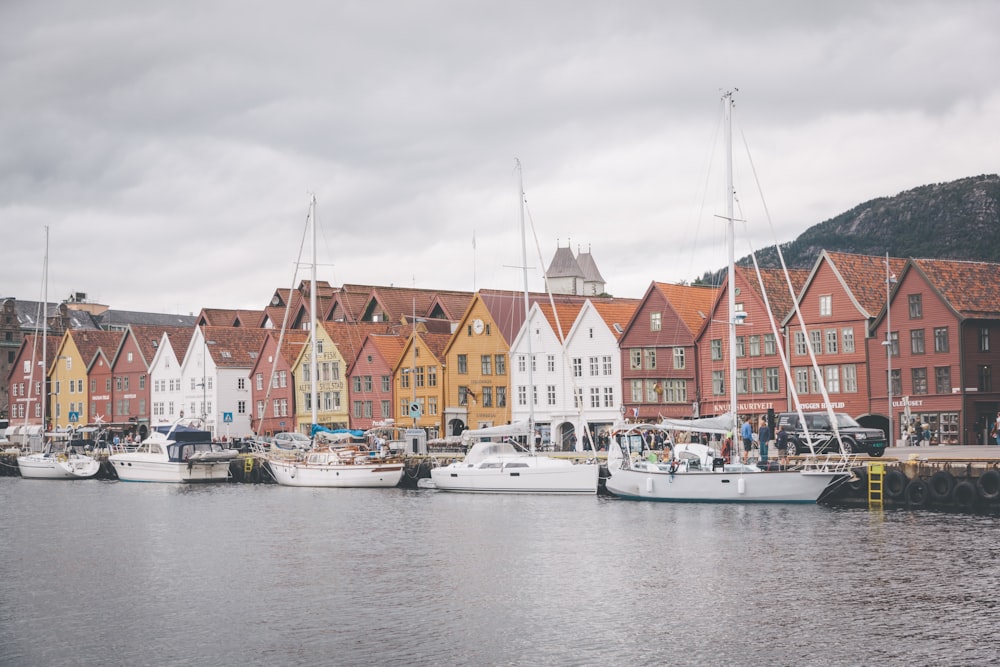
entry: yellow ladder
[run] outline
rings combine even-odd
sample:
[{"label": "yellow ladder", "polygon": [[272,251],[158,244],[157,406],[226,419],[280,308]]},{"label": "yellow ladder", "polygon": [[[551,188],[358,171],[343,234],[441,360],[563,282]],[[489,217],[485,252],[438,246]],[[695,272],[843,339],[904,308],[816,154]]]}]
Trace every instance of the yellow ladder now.
[{"label": "yellow ladder", "polygon": [[868,504],[870,509],[883,507],[883,483],[885,471],[885,464],[877,463],[873,463],[868,466]]},{"label": "yellow ladder", "polygon": [[244,473],[248,474],[252,472],[254,464],[254,460],[253,457],[248,457],[244,459]]}]

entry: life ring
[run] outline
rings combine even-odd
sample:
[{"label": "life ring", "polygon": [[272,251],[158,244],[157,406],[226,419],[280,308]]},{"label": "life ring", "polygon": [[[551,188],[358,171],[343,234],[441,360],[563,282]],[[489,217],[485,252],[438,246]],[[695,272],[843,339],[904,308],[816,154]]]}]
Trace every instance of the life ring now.
[{"label": "life ring", "polygon": [[956,482],[954,476],[949,472],[945,470],[939,470],[930,477],[928,484],[931,496],[935,501],[942,502],[948,500],[952,492]]},{"label": "life ring", "polygon": [[920,479],[914,479],[906,486],[905,495],[907,505],[911,507],[923,507],[927,504],[930,497],[930,492],[927,482]]},{"label": "life ring", "polygon": [[899,470],[893,469],[886,473],[883,483],[883,486],[886,496],[891,499],[898,499],[902,498],[907,486],[908,481],[905,475]]},{"label": "life ring", "polygon": [[856,494],[863,493],[867,490],[868,484],[868,479],[867,468],[863,466],[852,468],[852,471],[855,477],[848,482],[848,486],[851,491]]},{"label": "life ring", "polygon": [[986,500],[994,500],[1000,497],[1000,471],[994,468],[984,471],[977,480],[976,484],[980,497]]},{"label": "life ring", "polygon": [[952,500],[957,507],[966,508],[970,508],[974,506],[977,498],[977,490],[975,485],[969,480],[962,480],[957,483],[952,490]]}]

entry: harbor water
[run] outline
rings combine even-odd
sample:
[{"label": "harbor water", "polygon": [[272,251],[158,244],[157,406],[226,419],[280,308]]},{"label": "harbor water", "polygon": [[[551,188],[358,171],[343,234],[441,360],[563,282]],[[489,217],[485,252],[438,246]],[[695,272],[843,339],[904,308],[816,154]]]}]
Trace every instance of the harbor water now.
[{"label": "harbor water", "polygon": [[630,502],[604,497],[473,496],[422,490],[309,489],[233,484],[191,486],[91,481],[60,482],[3,478],[0,482],[0,657],[2,665],[716,665],[981,665],[1000,661],[1000,527],[994,517],[921,511],[874,511],[818,506],[674,504]]}]

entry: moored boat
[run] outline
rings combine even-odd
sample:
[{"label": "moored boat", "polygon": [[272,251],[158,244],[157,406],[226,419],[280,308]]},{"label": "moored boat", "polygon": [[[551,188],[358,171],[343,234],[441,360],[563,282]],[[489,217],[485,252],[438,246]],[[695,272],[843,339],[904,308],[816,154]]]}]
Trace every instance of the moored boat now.
[{"label": "moored boat", "polygon": [[21,477],[39,479],[89,479],[95,477],[100,470],[100,462],[93,457],[77,451],[76,447],[70,444],[69,435],[64,433],[46,433],[46,443],[42,451],[16,457]]},{"label": "moored boat", "polygon": [[155,429],[147,438],[137,445],[129,447],[122,445],[113,446],[109,461],[121,481],[179,483],[218,482],[229,480],[229,463],[239,455],[237,451],[223,448],[221,444],[210,441],[210,432],[175,423],[166,434]]}]

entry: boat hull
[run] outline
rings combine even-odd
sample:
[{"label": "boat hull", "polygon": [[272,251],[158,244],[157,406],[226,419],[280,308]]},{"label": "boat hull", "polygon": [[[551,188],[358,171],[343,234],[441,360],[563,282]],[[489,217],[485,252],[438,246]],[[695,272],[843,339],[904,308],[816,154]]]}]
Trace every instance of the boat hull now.
[{"label": "boat hull", "polygon": [[463,467],[460,463],[431,469],[431,478],[436,489],[443,491],[474,493],[535,494],[578,494],[595,495],[597,491],[599,469],[597,464],[572,464],[556,467],[516,468],[512,469]]},{"label": "boat hull", "polygon": [[833,480],[847,477],[841,472],[805,471],[765,471],[750,473],[716,472],[711,471],[671,473],[623,469],[613,472],[606,483],[607,491],[623,499],[675,502],[815,503]]},{"label": "boat hull", "polygon": [[367,464],[311,464],[300,461],[271,459],[268,463],[273,477],[279,485],[301,487],[354,488],[391,488],[397,486],[401,480],[404,472],[404,464],[400,462]]},{"label": "boat hull", "polygon": [[135,482],[183,483],[224,482],[229,479],[229,460],[193,463],[147,460],[131,455],[112,455],[109,459],[120,481]]},{"label": "boat hull", "polygon": [[64,480],[69,479],[87,479],[95,477],[100,470],[100,462],[91,457],[78,455],[67,456],[56,456],[35,454],[17,458],[20,473],[23,478]]}]

